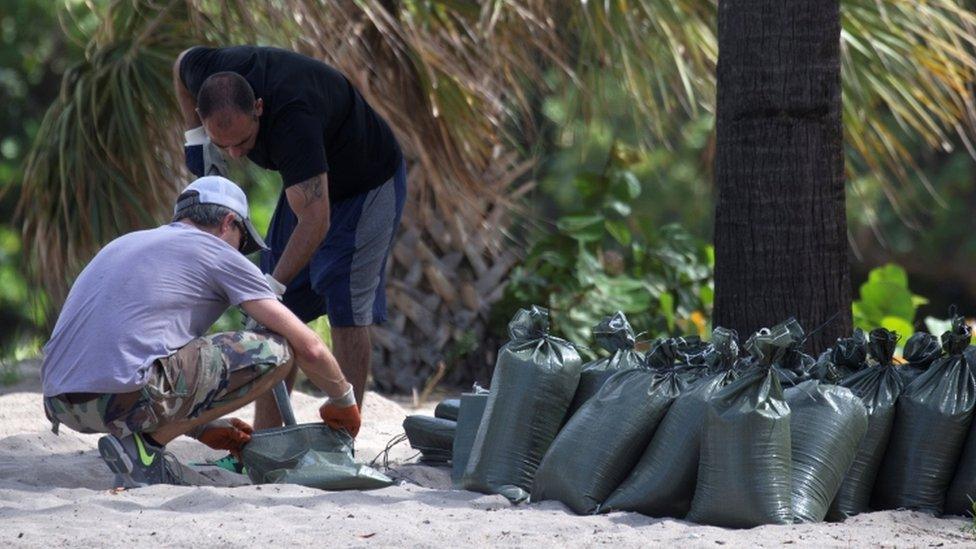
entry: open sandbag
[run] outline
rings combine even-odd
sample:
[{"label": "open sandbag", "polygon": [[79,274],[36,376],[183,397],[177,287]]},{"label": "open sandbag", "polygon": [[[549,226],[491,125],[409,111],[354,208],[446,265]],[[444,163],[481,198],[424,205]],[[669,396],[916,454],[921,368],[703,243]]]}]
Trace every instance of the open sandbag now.
[{"label": "open sandbag", "polygon": [[606,380],[618,371],[644,367],[643,357],[635,350],[636,337],[631,326],[622,312],[618,312],[604,319],[592,330],[598,347],[610,354],[588,363],[582,367],[579,384],[567,415],[567,420],[589,399],[594,396]]},{"label": "open sandbag", "polygon": [[790,409],[784,399],[779,377],[773,370],[771,362],[793,343],[790,331],[779,325],[774,331],[765,329],[751,337],[753,352],[765,351],[740,377],[714,393],[708,404],[702,434],[699,468],[695,493],[687,520],[698,523],[735,528],[749,528],[765,524],[786,524],[792,522],[791,497],[791,464]]},{"label": "open sandbag", "polygon": [[867,430],[859,445],[853,461],[845,476],[828,512],[827,519],[839,521],[869,510],[872,491],[886,450],[894,419],[897,399],[903,389],[903,379],[892,360],[898,338],[896,333],[882,328],[871,331],[868,347],[869,366],[842,379],[839,384],[847,388],[860,399],[866,410],[868,419]]},{"label": "open sandbag", "polygon": [[713,373],[683,393],[673,402],[640,459],[626,478],[601,507],[601,511],[623,510],[639,512],[649,516],[682,518],[688,513],[695,490],[701,441],[701,430],[708,402],[714,392],[731,382],[737,375],[735,368],[739,350],[735,331],[718,328],[712,334],[709,364]]},{"label": "open sandbag", "polygon": [[570,342],[549,334],[548,310],[537,307],[527,310],[520,310],[509,325],[510,341],[499,351],[484,415],[475,438],[461,485],[465,489],[486,493],[498,493],[513,501],[522,501],[528,498],[537,467],[557,434],[578,386],[581,366],[580,355]]},{"label": "open sandbag", "polygon": [[458,416],[452,450],[452,481],[456,486],[462,477],[467,464],[476,435],[483,417],[488,398],[488,391],[475,384],[473,392],[462,394],[459,403]]},{"label": "open sandbag", "polygon": [[585,403],[560,432],[546,454],[536,474],[531,497],[533,501],[552,500],[561,501],[578,514],[592,514],[628,474],[638,460],[672,401],[687,384],[681,376],[644,369],[632,369],[619,372],[610,377],[596,395]]},{"label": "open sandbag", "polygon": [[797,522],[819,522],[824,519],[845,475],[853,461],[859,445],[868,427],[867,413],[863,404],[849,389],[815,380],[809,380],[784,391],[785,399],[790,408],[790,421],[792,464],[792,507],[794,518]]},{"label": "open sandbag", "polygon": [[952,480],[971,424],[976,403],[976,357],[969,346],[970,330],[963,318],[958,316],[953,319],[953,328],[941,337],[946,356],[939,359],[907,386],[898,400],[894,425],[886,454],[874,490],[872,506],[877,509],[912,509],[937,514],[942,514],[947,491]]}]

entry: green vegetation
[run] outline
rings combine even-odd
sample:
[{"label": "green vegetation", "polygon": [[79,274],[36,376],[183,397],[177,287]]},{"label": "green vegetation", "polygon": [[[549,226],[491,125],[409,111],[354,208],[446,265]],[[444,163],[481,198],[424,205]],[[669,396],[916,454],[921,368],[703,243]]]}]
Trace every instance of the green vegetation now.
[{"label": "green vegetation", "polygon": [[927,303],[927,299],[913,294],[908,287],[908,278],[904,269],[894,264],[888,264],[871,270],[868,279],[860,288],[860,298],[853,302],[852,309],[855,327],[868,332],[875,328],[882,327],[900,334],[903,340],[915,332],[914,321],[918,307]]}]

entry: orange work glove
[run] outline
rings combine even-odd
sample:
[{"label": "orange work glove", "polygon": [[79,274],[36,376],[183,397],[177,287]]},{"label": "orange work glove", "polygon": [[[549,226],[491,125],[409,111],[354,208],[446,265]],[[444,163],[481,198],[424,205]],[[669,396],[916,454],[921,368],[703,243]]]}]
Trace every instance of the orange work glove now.
[{"label": "orange work glove", "polygon": [[360,411],[355,401],[353,390],[351,384],[349,388],[343,396],[336,398],[330,398],[320,407],[319,412],[323,422],[331,428],[337,430],[343,429],[354,438],[357,436],[361,426],[361,418]]},{"label": "orange work glove", "polygon": [[217,419],[208,424],[198,437],[199,441],[214,449],[230,451],[236,458],[245,444],[250,441],[253,427],[244,421],[237,418]]}]

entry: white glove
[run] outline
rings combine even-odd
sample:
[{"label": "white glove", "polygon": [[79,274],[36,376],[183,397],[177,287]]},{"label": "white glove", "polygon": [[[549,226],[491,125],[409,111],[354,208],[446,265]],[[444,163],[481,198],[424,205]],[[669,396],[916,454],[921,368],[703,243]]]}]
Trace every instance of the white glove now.
[{"label": "white glove", "polygon": [[287,288],[286,286],[273,277],[272,273],[265,273],[265,277],[271,289],[275,294],[280,301]]},{"label": "white glove", "polygon": [[345,408],[356,404],[355,396],[353,386],[349,383],[349,387],[343,395],[339,397],[327,397],[323,405],[323,407],[330,404],[339,408]]},{"label": "white glove", "polygon": [[184,150],[186,158],[186,164],[191,173],[198,176],[217,175],[226,176],[228,172],[227,164],[219,148],[211,142],[204,129],[200,126],[185,132]]}]

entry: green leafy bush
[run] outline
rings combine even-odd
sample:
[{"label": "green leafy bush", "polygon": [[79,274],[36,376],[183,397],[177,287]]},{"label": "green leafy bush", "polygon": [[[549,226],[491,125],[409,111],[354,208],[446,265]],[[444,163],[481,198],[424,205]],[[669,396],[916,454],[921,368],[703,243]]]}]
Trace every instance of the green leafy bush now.
[{"label": "green leafy bush", "polygon": [[852,303],[852,312],[855,327],[860,328],[866,332],[879,327],[894,331],[906,338],[915,331],[914,322],[918,307],[927,303],[928,300],[911,292],[908,286],[908,278],[904,268],[894,264],[886,264],[871,271],[867,280],[860,288],[860,298]]},{"label": "green leafy bush", "polygon": [[536,303],[550,308],[554,330],[578,344],[589,341],[590,328],[604,316],[619,310],[627,314],[635,329],[650,336],[679,333],[706,334],[713,297],[712,278],[713,253],[711,247],[693,238],[678,225],[666,225],[650,231],[642,229],[635,219],[632,205],[642,192],[642,185],[635,175],[625,168],[611,164],[604,174],[582,173],[574,181],[580,199],[575,211],[556,219],[555,231],[543,235],[532,245],[524,261],[512,271],[504,297],[493,308],[494,326],[499,327],[520,307]]}]

